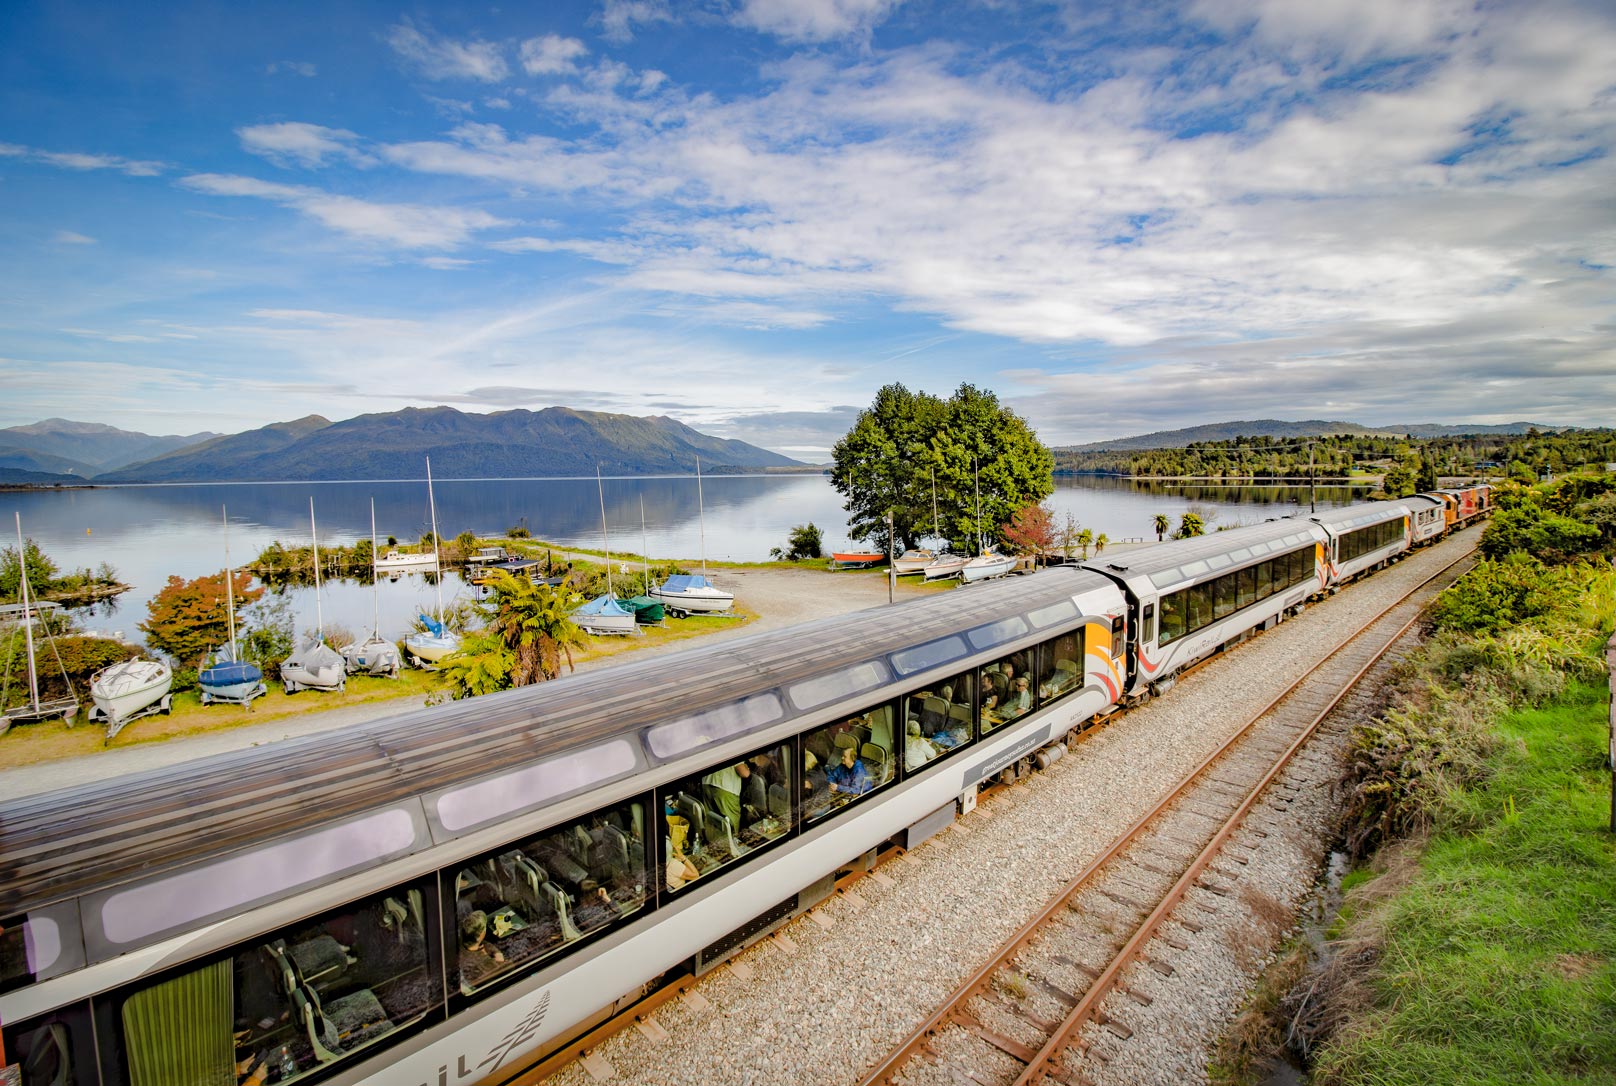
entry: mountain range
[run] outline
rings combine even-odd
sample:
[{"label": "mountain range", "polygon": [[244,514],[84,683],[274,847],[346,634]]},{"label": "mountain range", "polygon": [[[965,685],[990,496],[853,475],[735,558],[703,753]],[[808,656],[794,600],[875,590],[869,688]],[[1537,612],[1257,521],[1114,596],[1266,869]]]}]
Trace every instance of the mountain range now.
[{"label": "mountain range", "polygon": [[20,472],[72,475],[89,478],[218,437],[216,433],[206,432],[183,436],[177,435],[156,436],[123,430],[102,424],[78,422],[59,418],[51,418],[32,424],[0,429],[0,468]]},{"label": "mountain range", "polygon": [[[43,439],[24,449],[36,462],[9,461],[0,449],[0,481],[76,483],[89,479],[97,483],[267,481],[419,478],[430,455],[435,473],[445,478],[577,476],[600,472],[613,475],[688,473],[699,458],[704,468],[719,471],[801,468],[797,461],[739,441],[710,437],[665,416],[642,417],[558,408],[468,414],[444,406],[367,415],[336,422],[314,415],[233,435],[207,435],[107,470],[56,474],[46,479],[17,477],[16,472],[37,473],[50,463]],[[76,428],[88,425],[50,420],[32,427],[18,427],[0,433],[25,438],[41,433],[54,437],[53,422]]]},{"label": "mountain range", "polygon": [[1351,435],[1424,438],[1476,434],[1525,434],[1531,429],[1550,431],[1561,429],[1557,426],[1527,422],[1492,425],[1468,424],[1404,424],[1370,427],[1348,422],[1315,420],[1293,421],[1264,419],[1223,422],[1065,447],[1057,451],[1078,452],[1123,451],[1182,448],[1195,443],[1230,440],[1239,437],[1297,438],[1336,435]]}]

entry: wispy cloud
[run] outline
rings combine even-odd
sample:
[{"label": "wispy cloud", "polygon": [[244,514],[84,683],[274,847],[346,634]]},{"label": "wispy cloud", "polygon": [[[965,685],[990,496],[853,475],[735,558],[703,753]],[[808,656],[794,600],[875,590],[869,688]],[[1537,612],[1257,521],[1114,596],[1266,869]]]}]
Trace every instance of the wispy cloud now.
[{"label": "wispy cloud", "polygon": [[239,176],[212,174],[197,174],[182,178],[180,183],[187,188],[212,195],[261,198],[306,214],[329,228],[358,239],[405,249],[444,249],[462,246],[476,233],[506,224],[485,211],[401,204],[381,204],[301,186],[282,185]]},{"label": "wispy cloud", "polygon": [[113,170],[132,176],[157,176],[167,168],[162,162],[130,159],[115,155],[52,151],[0,142],[0,156],[24,159],[60,168],[79,171]]},{"label": "wispy cloud", "polygon": [[886,19],[904,0],[743,0],[734,18],[739,25],[775,35],[788,42],[814,42],[865,34]]},{"label": "wispy cloud", "polygon": [[521,42],[520,55],[523,68],[529,75],[552,75],[573,73],[577,71],[577,61],[588,54],[588,48],[579,39],[563,37],[552,33]]},{"label": "wispy cloud", "polygon": [[615,44],[623,44],[633,40],[637,27],[674,22],[674,16],[665,0],[604,0],[600,17],[605,39]]},{"label": "wispy cloud", "polygon": [[510,72],[499,44],[480,40],[461,41],[432,35],[419,29],[407,18],[387,31],[386,42],[421,75],[434,81],[453,80],[472,80],[491,83],[504,80]]},{"label": "wispy cloud", "polygon": [[314,63],[299,61],[286,60],[273,62],[267,65],[266,74],[276,74],[280,72],[285,72],[311,79],[317,75],[317,67]]},{"label": "wispy cloud", "polygon": [[320,168],[328,159],[337,158],[361,167],[375,165],[376,159],[357,147],[359,138],[351,131],[298,122],[283,122],[237,128],[237,133],[244,149],[280,165],[299,165],[309,168]]},{"label": "wispy cloud", "polygon": [[76,245],[97,245],[97,239],[77,232],[66,230],[58,230],[53,236],[52,240],[57,244]]}]

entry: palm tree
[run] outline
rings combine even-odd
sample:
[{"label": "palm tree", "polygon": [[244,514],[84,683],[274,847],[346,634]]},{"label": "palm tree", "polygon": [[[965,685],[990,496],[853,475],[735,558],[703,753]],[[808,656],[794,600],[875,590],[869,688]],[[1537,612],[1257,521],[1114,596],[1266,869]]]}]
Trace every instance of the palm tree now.
[{"label": "palm tree", "polygon": [[1081,557],[1086,560],[1089,546],[1094,542],[1094,534],[1092,530],[1088,528],[1083,528],[1077,534],[1076,541],[1081,549]]},{"label": "palm tree", "polygon": [[1109,541],[1107,533],[1099,533],[1094,538],[1094,545],[1097,559]]},{"label": "palm tree", "polygon": [[1204,535],[1204,522],[1201,516],[1193,512],[1187,512],[1182,516],[1180,528],[1176,534],[1176,538],[1185,539]]},{"label": "palm tree", "polygon": [[445,660],[442,670],[453,697],[460,698],[559,678],[563,662],[572,670],[571,648],[584,644],[583,632],[571,619],[571,613],[583,600],[570,590],[559,590],[504,571],[495,571],[486,583],[492,594],[479,610],[486,625],[480,633],[467,637],[462,649]]},{"label": "palm tree", "polygon": [[1156,514],[1153,522],[1153,526],[1158,536],[1158,542],[1162,541],[1166,533],[1170,527],[1170,520],[1168,516],[1164,514]]}]

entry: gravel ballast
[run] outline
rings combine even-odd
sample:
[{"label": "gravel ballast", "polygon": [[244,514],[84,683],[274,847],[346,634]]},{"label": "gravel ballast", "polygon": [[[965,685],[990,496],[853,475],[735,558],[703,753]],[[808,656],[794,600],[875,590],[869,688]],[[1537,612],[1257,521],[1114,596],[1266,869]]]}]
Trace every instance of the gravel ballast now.
[{"label": "gravel ballast", "polygon": [[[911,853],[787,926],[779,937],[759,942],[654,1014],[656,1028],[624,1030],[590,1053],[592,1072],[575,1062],[550,1079],[565,1086],[586,1086],[602,1077],[629,1083],[852,1083],[891,1049],[1093,857],[1264,705],[1362,623],[1475,545],[1475,528],[1409,557],[1209,662],[1164,695],[1092,732],[1048,771],[985,798],[977,810]],[[1212,1028],[1175,1021],[1126,1041],[1161,1056],[1111,1081],[1198,1082]],[[1296,856],[1251,883],[1264,898],[1286,902],[1306,891],[1315,874],[1319,818],[1305,799],[1289,818],[1298,841]],[[1242,965],[1260,966],[1261,953],[1248,950],[1185,963],[1188,991],[1207,991],[1220,1016],[1236,1004],[1248,981]],[[1219,908],[1233,914],[1230,898],[1219,898]],[[1236,945],[1202,936],[1205,945]]]}]

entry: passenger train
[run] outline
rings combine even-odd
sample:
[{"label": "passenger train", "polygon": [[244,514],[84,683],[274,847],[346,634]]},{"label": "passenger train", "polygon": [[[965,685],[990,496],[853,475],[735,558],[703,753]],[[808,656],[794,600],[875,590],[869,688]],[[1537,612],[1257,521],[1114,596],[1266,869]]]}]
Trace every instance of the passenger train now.
[{"label": "passenger train", "polygon": [[1478,486],[1276,520],[703,647],[356,726],[0,804],[0,1067],[17,1066],[24,1086],[208,1086],[291,1082],[439,1086],[508,1077],[675,974],[704,972],[826,897],[840,871],[868,865],[884,844],[916,845],[974,806],[978,788],[1047,766],[1088,726],[1169,686],[1187,666],[1293,613],[1306,602],[1490,511],[1489,488]]}]

